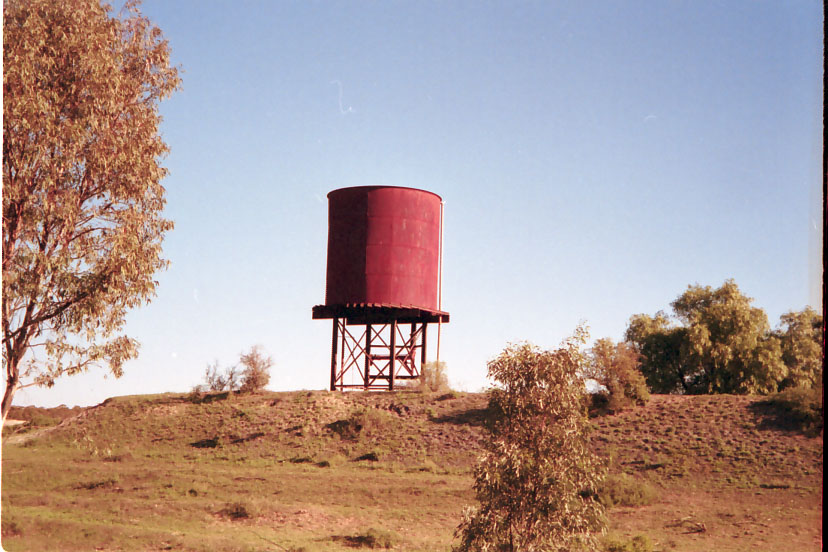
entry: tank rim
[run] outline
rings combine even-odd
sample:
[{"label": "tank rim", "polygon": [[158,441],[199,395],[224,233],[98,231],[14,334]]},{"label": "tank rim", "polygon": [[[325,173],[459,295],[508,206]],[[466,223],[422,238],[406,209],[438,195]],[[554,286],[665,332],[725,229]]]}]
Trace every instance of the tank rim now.
[{"label": "tank rim", "polygon": [[363,190],[367,191],[371,190],[388,189],[400,189],[416,191],[432,195],[438,198],[442,203],[442,197],[436,193],[426,190],[412,187],[404,186],[378,185],[367,185],[363,186],[354,186],[335,189],[329,192],[326,196],[330,199],[331,195],[340,192],[347,190]]}]

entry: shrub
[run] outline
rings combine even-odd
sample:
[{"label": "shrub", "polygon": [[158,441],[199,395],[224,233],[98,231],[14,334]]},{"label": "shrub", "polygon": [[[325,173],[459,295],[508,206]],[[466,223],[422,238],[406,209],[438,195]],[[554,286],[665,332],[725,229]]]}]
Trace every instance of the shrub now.
[{"label": "shrub", "polygon": [[242,353],[238,364],[227,368],[222,371],[217,360],[207,366],[204,377],[204,383],[193,388],[188,398],[191,402],[201,402],[203,392],[217,392],[228,391],[253,392],[261,390],[269,383],[270,377],[269,371],[274,364],[271,356],[265,356],[260,345],[252,346],[248,353]]},{"label": "shrub", "polygon": [[484,442],[485,453],[475,470],[475,493],[480,503],[479,507],[466,509],[457,534],[461,541],[457,550],[558,550],[584,547],[593,550],[597,544],[594,532],[604,530],[604,507],[594,498],[603,476],[602,464],[589,446],[588,423],[583,406],[584,385],[578,376],[585,363],[580,348],[587,332],[580,329],[556,351],[545,351],[529,344],[511,345],[488,365],[488,375],[497,385],[490,393],[490,411],[495,415],[487,427],[489,434]]},{"label": "shrub", "polygon": [[222,371],[217,360],[210,364],[208,364],[205,370],[204,380],[204,384],[195,386],[192,390],[191,397],[196,397],[204,392],[212,392],[233,391],[238,389],[238,385],[239,375],[237,366],[230,367]]},{"label": "shrub", "polygon": [[204,397],[204,386],[200,385],[195,385],[187,395],[185,398],[185,400],[194,404],[199,404]]},{"label": "shrub", "polygon": [[418,391],[434,393],[447,393],[450,389],[448,379],[446,372],[446,364],[443,362],[428,362],[423,367],[418,382],[415,387]]},{"label": "shrub", "polygon": [[241,374],[241,381],[240,390],[243,392],[252,392],[262,390],[269,383],[270,377],[269,371],[272,367],[274,363],[272,357],[265,356],[260,345],[252,346],[250,353],[242,354],[240,358],[240,363],[243,367]]},{"label": "shrub", "polygon": [[657,490],[649,484],[626,474],[619,475],[611,475],[607,477],[598,492],[598,499],[605,507],[610,508],[614,506],[645,506],[654,503],[657,497]]},{"label": "shrub", "polygon": [[593,395],[593,407],[614,412],[620,411],[632,405],[643,405],[649,400],[650,396],[646,381],[640,370],[640,356],[631,345],[623,342],[615,344],[609,339],[599,339],[595,343],[588,356],[588,361],[584,375],[589,379],[593,379],[602,389],[597,393]]}]

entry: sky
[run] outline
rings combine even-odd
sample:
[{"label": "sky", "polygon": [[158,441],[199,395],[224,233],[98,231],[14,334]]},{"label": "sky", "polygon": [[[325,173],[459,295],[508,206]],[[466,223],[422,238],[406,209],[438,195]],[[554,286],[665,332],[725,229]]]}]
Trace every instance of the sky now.
[{"label": "sky", "polygon": [[105,377],[104,368],[60,380],[52,389],[28,388],[17,393],[15,405],[94,405],[111,396],[186,391],[201,382],[208,363],[230,366],[256,343],[274,358],[269,390],[325,389],[329,382],[331,321],[311,319],[311,307],[324,302],[327,234],[327,193],[337,188],[367,185],[407,186],[437,192],[445,201],[442,304],[452,321],[441,329],[441,357],[453,388],[475,392],[486,387],[486,363],[511,342],[527,341],[553,349],[583,321],[594,338],[621,340],[631,315],[665,310],[691,284],[718,286],[731,277],[776,326],[782,313],[822,304],[822,66],[823,11],[821,1],[742,1],[509,2],[355,1],[350,2],[146,0],[141,9],[169,39],[174,64],[182,67],[183,89],[161,104],[163,137],[169,146],[166,216],[176,222],[163,244],[170,268],[157,275],[158,292],[151,304],[129,313],[125,332],[142,343],[139,358],[126,364],[123,378]]}]

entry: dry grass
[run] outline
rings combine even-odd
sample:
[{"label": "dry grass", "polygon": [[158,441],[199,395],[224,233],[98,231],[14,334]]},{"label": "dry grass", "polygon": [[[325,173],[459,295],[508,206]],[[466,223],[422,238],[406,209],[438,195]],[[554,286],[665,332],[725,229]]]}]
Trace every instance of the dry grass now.
[{"label": "dry grass", "polygon": [[[398,550],[449,550],[462,507],[472,501],[471,476],[486,415],[486,397],[477,394],[363,393],[294,392],[246,396],[222,394],[191,401],[181,394],[114,398],[39,434],[37,429],[3,439],[2,543],[6,550],[347,550],[370,543]],[[610,510],[611,536],[607,542],[619,549],[650,542],[653,550],[785,550],[793,552],[821,549],[822,436],[812,437],[768,423],[770,414],[754,398],[726,396],[706,397],[654,396],[647,406],[593,419],[595,449],[609,460],[618,499]],[[631,502],[643,488],[647,498]]]},{"label": "dry grass", "polygon": [[617,508],[610,511],[611,527],[627,537],[645,533],[655,544],[654,550],[785,550],[790,551],[821,550],[823,436],[811,437],[801,432],[780,429],[759,398],[739,396],[654,396],[647,406],[616,415],[594,419],[596,448],[611,461],[611,472],[635,478],[656,488],[659,497],[651,505],[641,508]]}]

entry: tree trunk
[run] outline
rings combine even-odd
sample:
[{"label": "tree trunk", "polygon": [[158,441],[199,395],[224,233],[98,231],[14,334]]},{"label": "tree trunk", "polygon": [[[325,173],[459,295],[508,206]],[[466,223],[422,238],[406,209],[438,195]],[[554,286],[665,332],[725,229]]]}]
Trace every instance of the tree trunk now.
[{"label": "tree trunk", "polygon": [[689,387],[686,380],[686,376],[684,372],[681,368],[680,365],[677,369],[677,371],[679,375],[679,381],[684,391],[684,395],[689,393]]},{"label": "tree trunk", "polygon": [[2,401],[2,408],[0,412],[2,416],[2,422],[4,423],[13,401],[14,394],[17,390],[19,382],[19,373],[18,369],[19,359],[15,358],[8,358],[6,387]]}]

